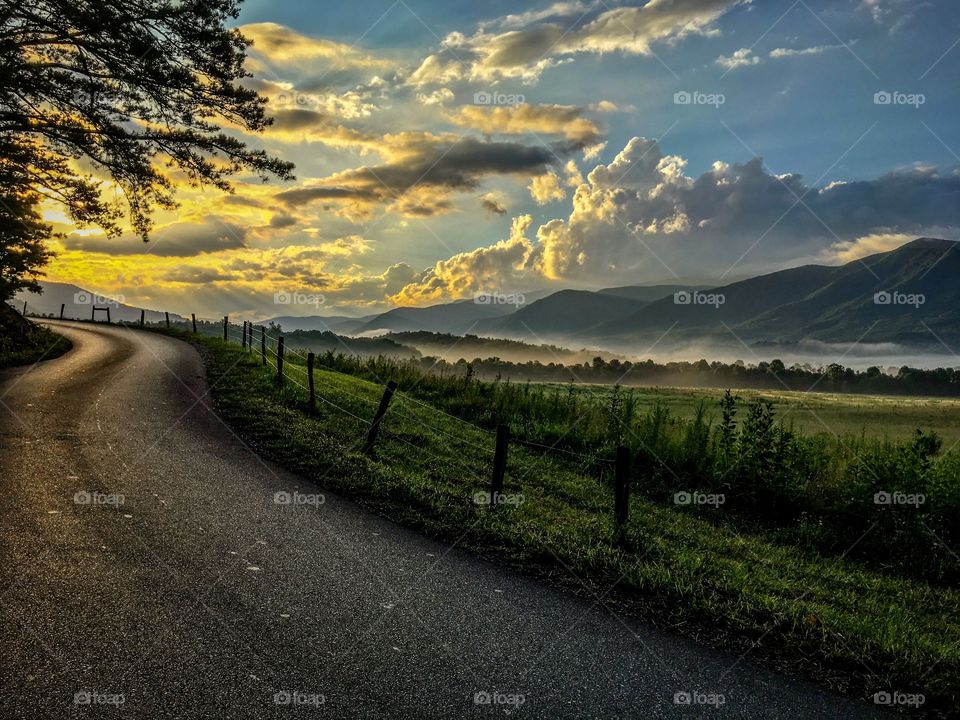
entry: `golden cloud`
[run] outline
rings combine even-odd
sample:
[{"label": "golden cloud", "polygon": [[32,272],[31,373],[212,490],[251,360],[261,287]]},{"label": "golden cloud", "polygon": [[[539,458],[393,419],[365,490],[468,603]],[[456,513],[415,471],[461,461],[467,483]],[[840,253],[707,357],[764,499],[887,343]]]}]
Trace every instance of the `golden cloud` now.
[{"label": "golden cloud", "polygon": [[559,176],[555,173],[551,171],[542,175],[532,178],[529,186],[529,190],[532,197],[538,205],[544,205],[553,201],[565,199],[566,193],[561,184]]},{"label": "golden cloud", "polygon": [[582,116],[582,109],[576,106],[548,104],[534,105],[524,103],[510,106],[485,107],[481,106],[463,106],[455,112],[446,115],[449,120],[458,125],[475,129],[487,134],[525,134],[523,133],[558,135],[565,137],[574,147],[581,148],[597,142],[601,132],[594,122]]},{"label": "golden cloud", "polygon": [[239,29],[244,36],[254,42],[250,52],[254,58],[261,56],[272,63],[295,64],[325,59],[334,61],[337,66],[344,67],[348,66],[375,69],[389,69],[393,66],[389,60],[372,57],[352,46],[322,38],[317,38],[304,35],[288,27],[271,22],[240,25]]}]

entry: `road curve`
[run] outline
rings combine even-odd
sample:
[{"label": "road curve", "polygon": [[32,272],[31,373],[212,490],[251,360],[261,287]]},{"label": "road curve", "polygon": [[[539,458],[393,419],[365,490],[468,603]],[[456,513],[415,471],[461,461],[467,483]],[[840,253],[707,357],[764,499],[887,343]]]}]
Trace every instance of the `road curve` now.
[{"label": "road curve", "polygon": [[[674,717],[803,718],[879,717],[873,707],[842,698],[665,633],[408,531],[327,492],[323,505],[277,505],[275,492],[317,493],[321,490],[256,456],[210,410],[201,361],[193,348],[175,339],[125,328],[54,322],[50,324],[73,341],[75,349],[58,359],[0,375],[0,515],[2,522],[0,624],[0,716],[14,718],[122,717],[127,718],[288,718],[294,713],[331,718],[465,718],[510,715],[535,718],[670,718]],[[675,693],[695,692],[691,705],[675,705]],[[723,705],[709,705],[710,693],[723,695]]]}]

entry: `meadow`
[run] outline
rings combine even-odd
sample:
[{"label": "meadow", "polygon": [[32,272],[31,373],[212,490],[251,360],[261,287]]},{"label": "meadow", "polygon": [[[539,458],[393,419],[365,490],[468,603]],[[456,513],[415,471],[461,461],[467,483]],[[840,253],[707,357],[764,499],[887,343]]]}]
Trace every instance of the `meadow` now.
[{"label": "meadow", "polygon": [[[960,400],[938,397],[877,396],[848,393],[829,393],[770,390],[736,389],[735,393],[745,402],[761,399],[771,402],[779,419],[801,433],[839,435],[881,439],[904,440],[911,438],[918,428],[936,432],[948,447],[960,442]],[[657,406],[663,407],[676,417],[687,419],[694,418],[701,403],[706,403],[715,416],[725,389],[656,387],[624,389],[635,399],[639,411],[646,412]],[[604,385],[581,385],[585,392],[597,393],[602,398],[612,392],[612,387]],[[562,393],[567,386],[554,384],[546,386]]]},{"label": "meadow", "polygon": [[[960,709],[960,604],[954,548],[958,525],[960,457],[927,427],[905,439],[798,433],[781,422],[766,398],[697,391],[703,404],[668,406],[651,398],[648,406],[622,389],[480,382],[469,377],[433,377],[411,363],[328,354],[316,357],[316,407],[308,407],[306,359],[291,347],[285,356],[283,381],[278,381],[276,349],[269,346],[266,365],[257,352],[241,350],[238,343],[173,330],[167,332],[200,345],[218,412],[251,447],[323,488],[350,497],[393,520],[563,586],[677,632],[867,699],[880,690],[923,693],[925,713],[946,717]],[[629,520],[618,525],[613,518],[612,456],[617,444],[628,445],[633,455]],[[495,424],[509,422],[511,436],[502,504],[488,505]],[[372,452],[362,451],[363,442],[388,378],[400,384]],[[906,501],[877,504],[878,491]],[[667,391],[675,404],[687,396]],[[924,494],[923,505],[908,502]]]}]

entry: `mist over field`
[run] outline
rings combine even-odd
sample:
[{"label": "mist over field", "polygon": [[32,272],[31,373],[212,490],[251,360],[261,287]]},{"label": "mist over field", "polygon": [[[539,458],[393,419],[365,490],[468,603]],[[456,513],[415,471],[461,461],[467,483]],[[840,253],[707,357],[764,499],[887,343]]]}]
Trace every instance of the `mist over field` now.
[{"label": "mist over field", "polygon": [[[632,355],[630,346],[612,346],[603,351],[597,350],[594,355],[613,352],[633,361],[651,359],[658,363],[681,362],[696,362],[702,359],[727,363],[742,362],[749,365],[780,359],[787,367],[797,364],[818,368],[837,363],[853,369],[862,370],[875,366],[885,370],[906,366],[924,369],[949,368],[960,367],[960,358],[950,353],[924,353],[912,348],[886,343],[879,344],[849,343],[823,343],[809,342],[794,345],[771,347],[765,345],[748,349],[738,344],[718,344],[692,343],[662,351],[657,349],[640,354]],[[557,362],[547,353],[537,358],[542,362]],[[592,352],[588,348],[577,355],[588,356]],[[563,344],[563,338],[557,338],[558,344]]]}]

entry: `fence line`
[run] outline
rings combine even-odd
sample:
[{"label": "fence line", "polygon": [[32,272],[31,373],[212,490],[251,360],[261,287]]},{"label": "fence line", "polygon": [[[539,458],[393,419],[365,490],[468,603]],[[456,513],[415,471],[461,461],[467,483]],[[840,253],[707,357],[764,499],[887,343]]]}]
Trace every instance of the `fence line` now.
[{"label": "fence line", "polygon": [[[451,462],[450,458],[444,458],[388,429],[379,429],[387,414],[398,415],[437,437],[467,446],[486,455],[493,455],[490,489],[490,506],[494,507],[503,488],[509,445],[513,444],[544,451],[541,460],[551,454],[556,453],[598,465],[602,479],[604,467],[614,466],[614,520],[619,527],[629,520],[629,482],[631,459],[629,449],[618,446],[615,459],[581,453],[520,438],[512,437],[506,425],[499,425],[494,432],[419,399],[397,389],[395,383],[389,383],[374,418],[363,417],[331,400],[315,390],[311,369],[305,366],[311,353],[303,349],[285,347],[283,334],[272,336],[265,325],[255,326],[251,321],[244,321],[243,326],[231,325],[227,315],[220,319],[200,320],[205,330],[222,325],[222,337],[225,342],[236,342],[248,353],[262,355],[263,364],[275,372],[278,381],[285,380],[331,408],[368,426],[366,450],[371,452],[379,433],[407,445],[441,464]],[[494,447],[484,447],[464,437],[442,429],[416,416],[417,409],[394,404],[390,409],[390,400],[394,397],[421,407],[468,427],[479,434],[495,438]],[[344,388],[335,388],[337,392],[365,403],[376,404],[375,400],[354,393]],[[210,334],[197,332],[197,319],[194,313],[190,318],[174,321],[178,325],[184,325],[196,334]],[[475,473],[455,457],[452,462],[469,476]],[[255,349],[254,329],[259,326],[261,349]],[[307,382],[314,386],[313,391],[293,376],[303,373]],[[168,312],[164,320],[150,324],[171,326]],[[293,356],[303,360],[305,365],[290,361]],[[326,372],[337,372],[332,368],[320,365]],[[218,337],[219,331],[211,336]]]}]

